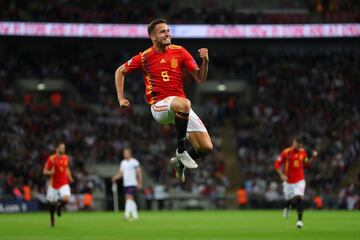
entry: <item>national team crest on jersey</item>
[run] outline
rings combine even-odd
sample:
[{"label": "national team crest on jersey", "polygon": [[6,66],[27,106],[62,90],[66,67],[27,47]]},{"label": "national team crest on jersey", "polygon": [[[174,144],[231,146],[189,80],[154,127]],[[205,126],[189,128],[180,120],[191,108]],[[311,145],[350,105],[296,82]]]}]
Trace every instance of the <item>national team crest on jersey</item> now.
[{"label": "national team crest on jersey", "polygon": [[178,60],[176,58],[172,58],[170,61],[172,69],[173,68],[177,68],[178,66]]}]

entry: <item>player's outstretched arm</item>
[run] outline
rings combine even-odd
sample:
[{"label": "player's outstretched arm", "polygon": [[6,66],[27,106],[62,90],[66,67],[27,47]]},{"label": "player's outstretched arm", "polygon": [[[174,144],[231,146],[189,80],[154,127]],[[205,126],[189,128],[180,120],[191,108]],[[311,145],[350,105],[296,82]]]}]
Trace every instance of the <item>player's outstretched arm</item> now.
[{"label": "player's outstretched arm", "polygon": [[284,158],[283,158],[281,154],[276,160],[274,164],[275,169],[279,175],[282,181],[287,181],[288,179],[286,175],[281,171],[281,165],[283,161]]},{"label": "player's outstretched arm", "polygon": [[116,70],[115,75],[115,83],[117,94],[118,99],[120,106],[126,108],[130,106],[130,102],[124,96],[124,85],[126,70],[124,65],[122,65]]},{"label": "player's outstretched arm", "polygon": [[276,169],[276,170],[278,173],[282,181],[287,181],[288,179],[286,175],[282,173],[280,169]]},{"label": "player's outstretched arm", "polygon": [[67,169],[67,175],[69,179],[70,183],[74,182],[73,181],[73,179],[70,168],[68,166]]},{"label": "player's outstretched arm", "polygon": [[138,189],[141,190],[142,188],[142,184],[143,186],[142,181],[143,177],[142,176],[142,172],[141,168],[138,168],[136,171],[137,178],[138,182]]},{"label": "player's outstretched arm", "polygon": [[205,82],[207,78],[208,68],[209,59],[208,50],[207,48],[201,48],[198,50],[199,54],[199,55],[202,60],[202,62],[200,66],[200,69],[193,72],[192,75],[196,82],[201,84]]}]

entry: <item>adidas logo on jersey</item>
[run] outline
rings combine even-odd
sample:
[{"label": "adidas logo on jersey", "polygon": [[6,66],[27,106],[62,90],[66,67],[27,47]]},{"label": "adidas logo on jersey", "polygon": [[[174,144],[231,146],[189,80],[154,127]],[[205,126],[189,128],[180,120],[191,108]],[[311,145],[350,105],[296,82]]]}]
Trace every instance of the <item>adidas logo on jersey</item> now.
[{"label": "adidas logo on jersey", "polygon": [[159,62],[162,63],[166,63],[166,61],[167,60],[163,59]]}]

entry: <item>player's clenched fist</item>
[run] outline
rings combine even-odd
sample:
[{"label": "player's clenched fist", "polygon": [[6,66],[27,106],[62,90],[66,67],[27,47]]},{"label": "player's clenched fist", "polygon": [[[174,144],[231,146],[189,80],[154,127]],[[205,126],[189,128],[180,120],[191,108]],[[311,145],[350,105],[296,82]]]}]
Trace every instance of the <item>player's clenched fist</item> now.
[{"label": "player's clenched fist", "polygon": [[312,150],[312,155],[315,159],[318,155],[318,152],[316,150]]},{"label": "player's clenched fist", "polygon": [[198,50],[199,54],[200,58],[201,58],[206,61],[209,61],[208,49],[206,48],[201,48]]},{"label": "player's clenched fist", "polygon": [[123,98],[119,100],[120,107],[123,108],[127,108],[131,105],[130,104],[129,100],[128,100],[124,98]]}]

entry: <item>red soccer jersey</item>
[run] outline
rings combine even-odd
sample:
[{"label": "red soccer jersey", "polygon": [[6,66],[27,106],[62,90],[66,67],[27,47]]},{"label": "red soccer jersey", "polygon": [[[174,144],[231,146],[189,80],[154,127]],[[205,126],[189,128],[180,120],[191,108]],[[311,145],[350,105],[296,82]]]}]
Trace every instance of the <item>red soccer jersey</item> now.
[{"label": "red soccer jersey", "polygon": [[288,183],[295,183],[299,181],[304,179],[304,172],[303,167],[307,164],[308,160],[306,151],[302,148],[295,150],[295,149],[291,147],[282,151],[282,152],[275,162],[275,168],[279,170],[282,164],[283,166],[282,171],[288,178]]},{"label": "red soccer jersey", "polygon": [[175,45],[169,45],[163,53],[158,52],[152,47],[132,57],[125,65],[126,71],[131,72],[135,70],[141,69],[144,75],[145,89],[145,95],[147,103],[151,105],[167,97],[172,96],[186,97],[183,87],[183,74],[182,69],[184,68],[189,72],[199,69],[198,65],[186,49],[181,46]]},{"label": "red soccer jersey", "polygon": [[55,164],[55,173],[50,178],[50,184],[53,188],[58,189],[65,185],[69,183],[68,175],[67,171],[68,165],[68,156],[66,155],[57,155],[55,154],[50,156],[47,160],[46,165],[46,169],[50,171]]}]

